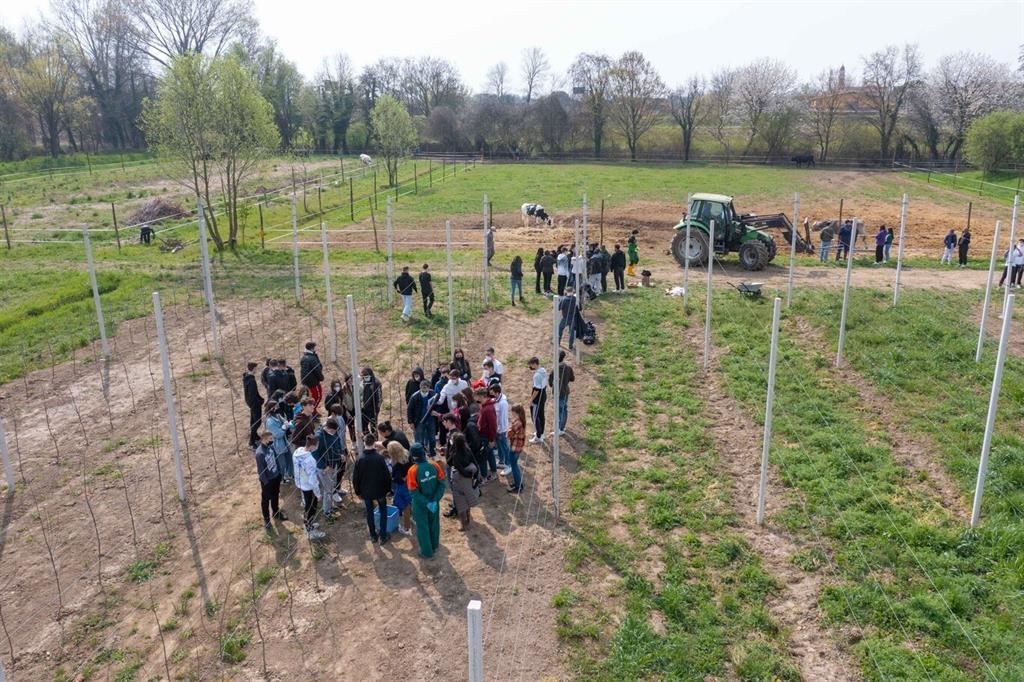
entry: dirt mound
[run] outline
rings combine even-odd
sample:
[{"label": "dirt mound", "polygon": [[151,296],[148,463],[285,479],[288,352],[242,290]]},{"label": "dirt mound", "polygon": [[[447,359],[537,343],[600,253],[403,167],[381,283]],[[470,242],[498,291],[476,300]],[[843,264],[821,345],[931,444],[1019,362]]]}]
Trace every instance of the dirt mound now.
[{"label": "dirt mound", "polygon": [[128,221],[130,225],[152,224],[168,218],[180,216],[186,212],[181,206],[162,198],[155,198],[142,205],[128,216]]}]

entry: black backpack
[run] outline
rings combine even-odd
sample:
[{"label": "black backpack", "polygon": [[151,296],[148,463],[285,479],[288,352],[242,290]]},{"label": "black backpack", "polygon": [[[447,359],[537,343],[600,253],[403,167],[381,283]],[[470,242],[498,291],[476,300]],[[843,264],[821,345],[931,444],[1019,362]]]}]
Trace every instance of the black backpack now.
[{"label": "black backpack", "polygon": [[584,330],[582,336],[582,342],[587,345],[592,345],[596,343],[597,337],[596,329],[593,323],[589,321],[584,323]]}]

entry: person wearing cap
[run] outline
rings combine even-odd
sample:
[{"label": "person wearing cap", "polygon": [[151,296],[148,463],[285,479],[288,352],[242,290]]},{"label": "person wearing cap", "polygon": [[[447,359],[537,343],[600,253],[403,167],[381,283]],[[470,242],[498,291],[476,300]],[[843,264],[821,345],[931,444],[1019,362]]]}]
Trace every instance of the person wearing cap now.
[{"label": "person wearing cap", "polygon": [[409,454],[412,463],[406,475],[406,483],[412,498],[412,513],[421,557],[431,559],[439,547],[440,531],[440,517],[439,504],[445,493],[444,471],[440,465],[427,459],[424,447],[416,442],[410,449]]}]

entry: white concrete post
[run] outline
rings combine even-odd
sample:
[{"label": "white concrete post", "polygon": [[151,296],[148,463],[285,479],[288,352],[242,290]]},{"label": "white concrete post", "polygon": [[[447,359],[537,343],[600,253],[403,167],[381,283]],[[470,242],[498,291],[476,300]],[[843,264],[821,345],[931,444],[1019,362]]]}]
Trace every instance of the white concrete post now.
[{"label": "white concrete post", "polygon": [[331,357],[331,362],[337,363],[338,354],[337,331],[333,308],[333,297],[331,285],[330,266],[325,223],[321,221],[321,237],[323,260],[323,265],[325,284],[325,295],[327,307],[327,318]]},{"label": "white concrete post", "polygon": [[843,297],[843,301],[836,358],[835,363],[835,367],[840,367],[842,363],[842,356],[845,338],[847,313],[852,270],[855,250],[857,231],[857,219],[853,218],[849,247],[847,255],[847,265]]},{"label": "white concrete post", "polygon": [[557,522],[560,508],[559,501],[560,479],[560,435],[561,425],[559,421],[560,381],[559,367],[560,346],[558,336],[558,329],[560,317],[559,305],[562,298],[556,295],[552,297],[553,306],[552,319],[552,389],[553,418],[552,439],[552,487],[553,509],[554,516]]},{"label": "white concrete post", "polygon": [[800,204],[799,193],[794,193],[794,202],[792,228],[790,238],[790,258],[787,289],[787,298],[786,305],[787,309],[791,308],[793,293],[793,285],[798,222],[799,218],[799,208]]},{"label": "white concrete post", "polygon": [[704,352],[703,365],[706,371],[710,365],[710,331],[712,311],[712,281],[714,257],[715,257],[714,239],[715,227],[714,220],[709,220],[709,250],[707,262],[706,305],[704,340]]},{"label": "white concrete post", "polygon": [[[484,229],[483,260],[483,274],[484,304],[486,308],[489,304],[490,282],[490,267],[488,257],[488,238],[487,233],[490,228],[489,213],[489,202],[487,194],[484,194],[483,201],[483,219]],[[491,240],[495,239],[492,233]]]},{"label": "white concrete post", "polygon": [[467,630],[468,644],[469,682],[484,682],[483,651],[483,630],[482,607],[481,600],[470,600],[467,607]]},{"label": "white concrete post", "polygon": [[171,448],[175,464],[175,470],[177,489],[179,500],[185,502],[185,491],[175,405],[172,384],[172,380],[169,357],[159,292],[153,292],[152,296],[154,307],[162,370],[165,400]]},{"label": "white concrete post", "polygon": [[1002,326],[996,363],[991,390],[985,431],[980,458],[970,524],[971,529],[976,527],[979,522],[982,498],[987,471],[988,461],[995,424],[997,406],[1006,354],[1014,301],[1014,297],[1012,293],[1007,299],[1002,322]]},{"label": "white concrete post", "polygon": [[109,358],[111,354],[106,332],[100,296],[97,281],[88,229],[88,227],[83,224],[83,237],[87,261],[88,270],[99,328],[102,352],[105,358]]},{"label": "white concrete post", "polygon": [[[1010,236],[1006,266],[1008,270],[1008,278],[1012,271],[1012,267],[1011,263],[1013,255],[1013,250],[1016,238],[1016,231],[1019,207],[1019,195],[1015,195],[1011,220]],[[1004,290],[1004,297],[1003,312],[1001,313],[1000,320],[1005,314],[1006,306],[1009,299],[1011,288],[1008,283]]]},{"label": "white concrete post", "polygon": [[452,257],[452,236],[451,221],[447,220],[445,226],[447,267],[448,305],[449,335],[451,356],[454,358],[456,343],[455,310],[454,305],[454,291]]},{"label": "white concrete post", "polygon": [[7,444],[5,431],[3,425],[2,420],[0,420],[0,457],[2,457],[2,463],[4,471],[4,475],[8,486],[8,494],[13,494],[15,489],[16,481],[10,457],[9,449]]},{"label": "white concrete post", "polygon": [[357,345],[357,333],[353,299],[352,295],[346,295],[346,304],[347,327],[350,357],[350,369],[352,378],[353,398],[355,417],[356,447],[358,457],[363,455],[363,435],[361,402],[362,396],[362,381],[358,366]]},{"label": "white concrete post", "polygon": [[207,240],[207,232],[204,207],[201,199],[197,199],[197,207],[202,267],[206,300],[208,304],[210,316],[212,351],[214,355],[220,355],[220,347],[216,311],[212,285]]},{"label": "white concrete post", "polygon": [[295,284],[295,293],[296,303],[301,302],[301,285],[300,278],[299,255],[296,203],[295,195],[293,194],[291,199],[293,250],[293,264]]},{"label": "white concrete post", "polygon": [[979,326],[979,335],[976,350],[976,362],[980,362],[981,360],[986,330],[986,324],[991,294],[995,266],[997,258],[999,237],[1001,225],[1001,221],[996,221],[989,271],[987,276],[985,293]]},{"label": "white concrete post", "polygon": [[586,249],[589,244],[587,236],[588,234],[588,203],[587,194],[583,193],[583,201],[582,238]]},{"label": "white concrete post", "polygon": [[393,284],[395,278],[394,274],[393,255],[393,228],[392,205],[392,198],[389,194],[386,198],[386,258],[387,295],[389,307],[393,302],[394,289]]},{"label": "white concrete post", "polygon": [[689,289],[688,285],[689,265],[689,256],[691,229],[690,208],[692,200],[692,193],[688,193],[687,201],[685,234],[684,255],[684,281],[683,286],[684,290],[683,297],[684,311],[688,309],[688,299]]},{"label": "white concrete post", "polygon": [[781,303],[781,298],[775,297],[773,307],[772,330],[764,427],[761,466],[758,492],[756,521],[758,525],[763,525],[765,510],[766,492],[772,424],[779,330]]},{"label": "white concrete post", "polygon": [[906,218],[908,205],[908,196],[905,192],[902,197],[901,210],[901,214],[897,263],[894,288],[893,306],[897,305],[899,294],[904,251]]}]

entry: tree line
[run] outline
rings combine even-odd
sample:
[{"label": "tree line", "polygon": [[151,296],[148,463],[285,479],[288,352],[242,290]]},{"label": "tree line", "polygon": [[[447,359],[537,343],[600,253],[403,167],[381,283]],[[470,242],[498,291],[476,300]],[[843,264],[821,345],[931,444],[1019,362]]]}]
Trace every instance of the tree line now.
[{"label": "tree line", "polygon": [[382,146],[372,111],[383,96],[402,104],[415,128],[414,147],[434,151],[472,151],[519,157],[541,154],[577,153],[597,157],[613,154],[671,154],[687,160],[694,154],[777,158],[791,152],[812,152],[821,161],[842,157],[954,161],[963,157],[970,124],[989,113],[1022,110],[1022,70],[977,53],[962,51],[946,55],[927,69],[914,45],[888,46],[864,55],[857,64],[832,66],[805,82],[784,62],[768,58],[667,84],[643,53],[631,50],[617,57],[598,53],[580,53],[563,73],[553,67],[541,48],[525,48],[514,68],[501,61],[488,70],[485,84],[476,91],[463,80],[456,65],[437,57],[383,58],[358,70],[344,53],[327,58],[309,79],[258,29],[250,0],[54,0],[48,17],[18,36],[0,27],[0,159],[17,159],[40,150],[55,156],[67,151],[140,149],[160,142],[146,125],[146,103],[167,93],[162,83],[173,76],[178,60],[201,54],[210,62],[231,60],[265,103],[276,134],[255,136],[281,150],[369,151]]}]

